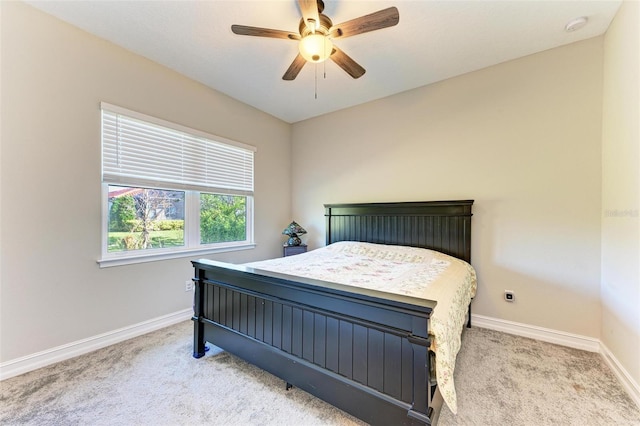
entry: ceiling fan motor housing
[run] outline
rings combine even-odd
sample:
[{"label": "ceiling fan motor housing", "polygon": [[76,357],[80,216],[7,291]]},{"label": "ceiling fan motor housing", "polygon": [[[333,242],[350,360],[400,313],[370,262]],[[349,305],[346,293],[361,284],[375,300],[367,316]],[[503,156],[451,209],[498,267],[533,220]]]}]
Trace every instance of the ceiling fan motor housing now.
[{"label": "ceiling fan motor housing", "polygon": [[[319,17],[320,22],[316,29],[316,32],[326,36],[329,34],[329,30],[333,25],[331,19],[320,12]],[[313,33],[308,27],[303,17],[299,24],[299,32],[302,38]]]}]

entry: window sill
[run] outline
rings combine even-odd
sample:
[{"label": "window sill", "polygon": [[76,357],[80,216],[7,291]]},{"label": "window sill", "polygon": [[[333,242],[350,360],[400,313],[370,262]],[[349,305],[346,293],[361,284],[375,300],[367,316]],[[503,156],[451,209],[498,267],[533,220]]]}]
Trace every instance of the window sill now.
[{"label": "window sill", "polygon": [[113,257],[98,259],[97,262],[100,268],[119,266],[142,263],[165,260],[188,257],[194,257],[218,253],[253,249],[257,245],[254,243],[214,248],[203,248],[171,252],[153,253],[149,253],[134,255],[130,255],[119,257]]}]

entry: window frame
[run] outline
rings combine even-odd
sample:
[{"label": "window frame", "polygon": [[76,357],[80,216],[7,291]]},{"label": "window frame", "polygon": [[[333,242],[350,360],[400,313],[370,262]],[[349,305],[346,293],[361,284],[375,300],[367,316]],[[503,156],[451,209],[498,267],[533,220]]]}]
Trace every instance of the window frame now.
[{"label": "window frame", "polygon": [[[126,177],[116,180],[105,180],[101,171],[101,257],[97,261],[100,268],[146,262],[204,255],[217,253],[251,249],[255,248],[254,231],[254,192],[240,191],[216,187],[204,187],[200,185],[185,185],[181,183],[159,182],[150,185],[131,178],[130,183]],[[116,186],[181,191],[185,192],[184,233],[184,246],[112,252],[108,252],[109,216],[109,186]],[[227,195],[246,197],[246,239],[241,241],[200,244],[200,193]],[[112,105],[101,103],[101,112],[105,110],[150,123],[210,140],[215,143],[257,151],[254,147],[202,132]],[[252,163],[252,170],[255,174],[255,163]],[[101,139],[104,135],[104,131],[101,127]],[[104,146],[100,152],[104,156]]]}]

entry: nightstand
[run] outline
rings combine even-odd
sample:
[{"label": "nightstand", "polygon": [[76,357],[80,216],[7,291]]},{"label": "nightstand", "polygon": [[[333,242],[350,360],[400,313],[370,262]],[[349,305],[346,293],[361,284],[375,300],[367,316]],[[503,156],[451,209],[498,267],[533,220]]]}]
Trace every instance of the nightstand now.
[{"label": "nightstand", "polygon": [[307,245],[303,244],[296,246],[292,246],[284,245],[283,248],[283,253],[284,257],[305,253],[307,250]]}]

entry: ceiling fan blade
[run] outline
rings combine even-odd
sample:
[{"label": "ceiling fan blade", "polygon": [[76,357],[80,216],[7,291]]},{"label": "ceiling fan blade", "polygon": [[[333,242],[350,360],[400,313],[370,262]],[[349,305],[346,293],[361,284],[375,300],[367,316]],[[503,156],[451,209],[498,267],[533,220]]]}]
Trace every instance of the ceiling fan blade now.
[{"label": "ceiling fan blade", "polygon": [[306,61],[301,54],[298,54],[292,63],[283,76],[283,80],[294,80],[304,65],[305,65]]},{"label": "ceiling fan blade", "polygon": [[362,76],[366,71],[366,70],[345,53],[334,45],[334,50],[330,57],[333,61],[345,71],[352,77],[356,79]]},{"label": "ceiling fan blade", "polygon": [[296,40],[300,40],[300,35],[298,34],[286,31],[272,29],[256,27],[240,25],[232,25],[231,28],[232,32],[239,35],[255,36],[262,37],[278,38]]},{"label": "ceiling fan blade", "polygon": [[318,6],[317,0],[298,0],[299,5],[301,13],[306,24],[308,29],[313,33],[319,27],[320,21]]},{"label": "ceiling fan blade", "polygon": [[399,21],[399,13],[397,7],[389,7],[389,8],[378,11],[334,26],[330,29],[329,36],[334,39],[348,37],[392,26],[397,25]]}]

